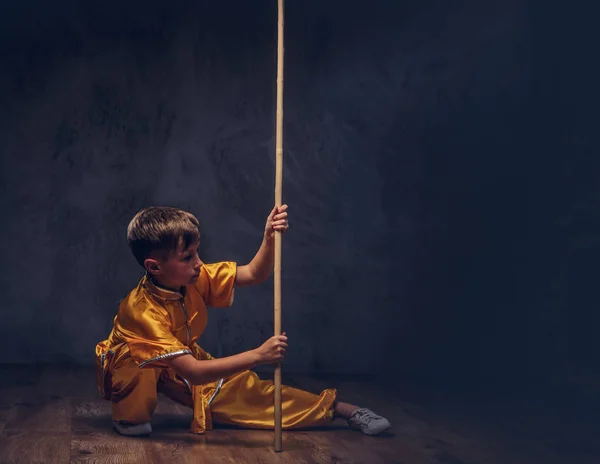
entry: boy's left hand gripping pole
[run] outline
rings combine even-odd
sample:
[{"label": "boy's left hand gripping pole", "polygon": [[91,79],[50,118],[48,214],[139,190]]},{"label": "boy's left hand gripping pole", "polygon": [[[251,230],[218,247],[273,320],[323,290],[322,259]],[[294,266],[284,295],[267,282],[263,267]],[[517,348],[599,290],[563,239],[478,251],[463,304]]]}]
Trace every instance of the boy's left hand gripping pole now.
[{"label": "boy's left hand gripping pole", "polygon": [[[277,63],[277,95],[276,118],[276,161],[275,202],[277,206],[281,206],[282,202],[283,145],[283,98],[284,30],[284,0],[278,0],[278,40]],[[281,256],[282,234],[278,230],[275,234],[274,271],[274,333],[276,337],[281,334]],[[281,379],[281,364],[279,363],[275,366],[274,377],[274,449],[277,453],[282,451],[282,422]]]}]

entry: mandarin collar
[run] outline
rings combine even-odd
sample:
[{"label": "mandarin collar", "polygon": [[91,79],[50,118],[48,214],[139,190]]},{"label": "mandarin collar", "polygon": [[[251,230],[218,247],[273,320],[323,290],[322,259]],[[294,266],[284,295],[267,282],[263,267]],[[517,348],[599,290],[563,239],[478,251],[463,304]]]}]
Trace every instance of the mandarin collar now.
[{"label": "mandarin collar", "polygon": [[166,289],[155,284],[153,280],[146,274],[142,280],[142,284],[145,289],[151,294],[157,297],[167,301],[176,301],[180,300],[184,298],[184,292],[179,292]]}]

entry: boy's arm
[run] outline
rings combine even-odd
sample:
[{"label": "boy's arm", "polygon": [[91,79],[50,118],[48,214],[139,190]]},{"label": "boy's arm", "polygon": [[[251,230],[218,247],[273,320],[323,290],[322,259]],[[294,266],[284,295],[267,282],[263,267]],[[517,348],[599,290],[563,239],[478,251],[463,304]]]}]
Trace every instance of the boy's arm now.
[{"label": "boy's arm", "polygon": [[170,359],[166,362],[178,375],[186,379],[193,385],[206,384],[254,367],[260,364],[257,355],[252,351],[248,351],[236,355],[224,358],[209,360],[198,360],[190,354],[181,355]]},{"label": "boy's arm", "polygon": [[235,283],[239,287],[259,284],[265,281],[270,275],[273,269],[274,257],[274,239],[269,240],[265,238],[255,256],[249,264],[241,266],[238,265]]},{"label": "boy's arm", "polygon": [[262,364],[268,364],[282,361],[287,345],[287,339],[285,333],[279,336],[274,336],[270,338],[259,348],[224,358],[208,360],[198,360],[190,354],[186,354],[171,358],[165,361],[177,374],[186,379],[193,385],[197,385],[209,383],[238,373]]},{"label": "boy's arm", "polygon": [[238,267],[235,282],[236,286],[245,286],[258,284],[264,282],[270,275],[273,269],[274,255],[275,231],[283,233],[288,229],[287,211],[288,205],[283,205],[280,207],[275,206],[267,218],[263,241],[258,251],[255,256],[249,264]]}]

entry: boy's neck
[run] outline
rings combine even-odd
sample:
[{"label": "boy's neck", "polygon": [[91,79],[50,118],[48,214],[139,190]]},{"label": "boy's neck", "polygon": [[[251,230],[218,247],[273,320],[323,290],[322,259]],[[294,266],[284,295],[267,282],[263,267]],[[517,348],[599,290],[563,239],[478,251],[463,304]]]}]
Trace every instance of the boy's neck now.
[{"label": "boy's neck", "polygon": [[161,289],[173,292],[180,293],[183,295],[185,294],[185,287],[181,287],[175,288],[167,285],[162,282],[161,281],[161,280],[154,277],[149,274],[147,274],[147,279],[155,286]]}]

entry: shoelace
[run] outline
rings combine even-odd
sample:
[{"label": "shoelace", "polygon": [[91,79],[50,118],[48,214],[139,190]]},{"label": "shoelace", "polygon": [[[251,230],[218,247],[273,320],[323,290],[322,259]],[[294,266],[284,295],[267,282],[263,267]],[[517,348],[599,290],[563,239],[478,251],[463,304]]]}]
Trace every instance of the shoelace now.
[{"label": "shoelace", "polygon": [[371,411],[367,410],[361,410],[354,412],[358,419],[364,421],[367,425],[373,420],[378,420],[380,416],[378,416]]}]

